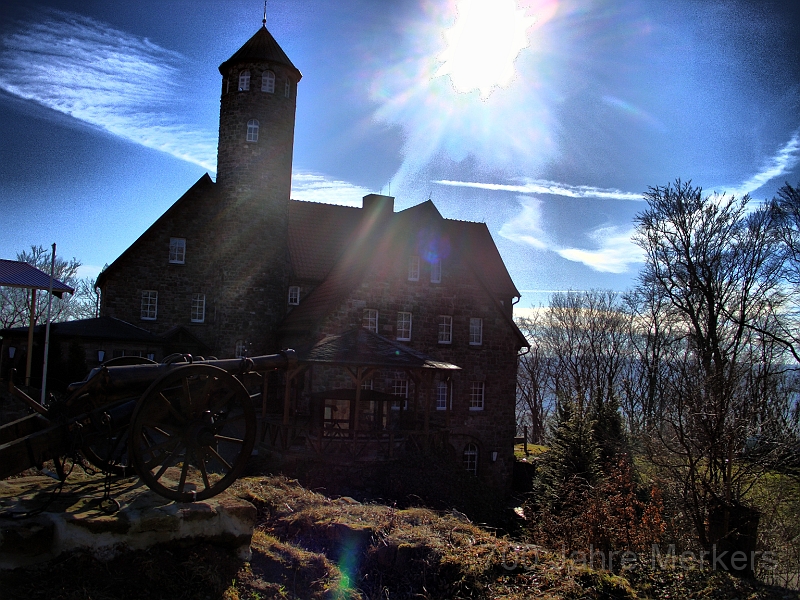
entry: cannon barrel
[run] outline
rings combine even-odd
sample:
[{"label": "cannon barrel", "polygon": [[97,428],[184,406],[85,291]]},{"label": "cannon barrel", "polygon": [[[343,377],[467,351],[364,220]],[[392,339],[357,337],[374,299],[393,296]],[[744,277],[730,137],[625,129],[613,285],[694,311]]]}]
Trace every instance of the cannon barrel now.
[{"label": "cannon barrel", "polygon": [[[116,397],[129,396],[133,393],[144,391],[154,381],[171,370],[184,365],[188,362],[174,362],[172,363],[146,364],[100,367],[91,371],[85,381],[70,384],[71,398],[77,398],[87,393],[101,393],[108,397]],[[195,361],[191,364],[203,364],[220,368],[233,375],[289,368],[296,362],[295,351],[288,349],[276,354],[247,358]]]}]

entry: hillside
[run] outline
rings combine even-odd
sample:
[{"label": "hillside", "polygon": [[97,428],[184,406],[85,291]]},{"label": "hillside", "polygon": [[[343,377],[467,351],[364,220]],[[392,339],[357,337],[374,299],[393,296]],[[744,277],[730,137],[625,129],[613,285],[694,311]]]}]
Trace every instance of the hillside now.
[{"label": "hillside", "polygon": [[74,554],[49,564],[0,574],[1,599],[124,600],[146,598],[237,600],[276,598],[322,599],[479,598],[525,599],[530,598],[716,598],[779,599],[800,597],[797,593],[734,579],[726,574],[671,568],[656,570],[649,563],[635,564],[619,575],[587,568],[538,547],[502,537],[489,529],[473,525],[464,514],[417,507],[404,509],[378,504],[362,504],[348,497],[331,498],[302,487],[297,481],[277,476],[254,476],[237,481],[233,491],[258,507],[258,525],[252,542],[252,561],[243,564],[227,552],[211,546],[164,547],[145,552],[126,553],[105,564],[84,554]]}]

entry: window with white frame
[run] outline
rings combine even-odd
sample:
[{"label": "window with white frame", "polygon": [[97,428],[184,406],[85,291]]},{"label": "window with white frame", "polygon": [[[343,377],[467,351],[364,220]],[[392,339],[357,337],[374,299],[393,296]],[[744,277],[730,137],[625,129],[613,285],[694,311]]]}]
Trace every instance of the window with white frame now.
[{"label": "window with white frame", "polygon": [[[407,401],[409,390],[408,380],[404,372],[396,372],[394,375],[395,377],[392,382],[392,395],[396,396],[403,399],[402,401],[403,409],[407,409],[408,405],[408,401]],[[400,410],[401,400],[392,402],[392,409]]]},{"label": "window with white frame", "polygon": [[169,263],[176,264],[185,264],[185,258],[186,242],[185,238],[170,237],[169,254]]},{"label": "window with white frame", "polygon": [[191,322],[200,323],[204,322],[205,310],[205,295],[197,293],[192,295],[191,308]]},{"label": "window with white frame", "polygon": [[373,390],[373,379],[371,376],[370,378],[363,380],[362,379],[361,388],[363,390]]},{"label": "window with white frame", "polygon": [[364,309],[362,317],[362,327],[363,327],[375,333],[378,333],[378,310],[374,309]]},{"label": "window with white frame", "polygon": [[420,257],[415,255],[409,257],[408,268],[408,281],[419,281],[420,261]]},{"label": "window with white frame", "polygon": [[290,286],[288,292],[288,305],[299,305],[300,293],[300,286]]},{"label": "window with white frame", "polygon": [[290,97],[290,84],[288,80],[285,82],[284,93],[285,97],[288,98]]},{"label": "window with white frame", "polygon": [[275,73],[271,71],[265,71],[262,75],[262,83],[261,92],[274,93],[275,87]]},{"label": "window with white frame", "polygon": [[398,312],[397,321],[397,340],[402,341],[411,341],[412,319],[412,313],[408,312]]},{"label": "window with white frame", "polygon": [[484,393],[485,387],[484,382],[472,381],[470,389],[470,395],[469,410],[474,411],[484,410]]},{"label": "window with white frame", "polygon": [[250,87],[250,70],[245,70],[240,73],[239,78],[239,91],[248,91]]},{"label": "window with white frame", "polygon": [[448,344],[452,343],[452,316],[446,315],[440,315],[438,318],[438,343],[443,344]]},{"label": "window with white frame", "polygon": [[241,358],[246,356],[246,344],[244,340],[237,340],[235,343],[235,354],[234,352],[236,358]]},{"label": "window with white frame", "polygon": [[470,318],[469,341],[469,345],[482,345],[482,318]]},{"label": "window with white frame", "polygon": [[143,290],[141,298],[141,320],[156,320],[157,316],[157,291],[151,290]]},{"label": "window with white frame", "polygon": [[463,463],[466,470],[473,475],[477,475],[478,453],[477,445],[470,443],[465,446],[463,453]]},{"label": "window with white frame", "polygon": [[436,398],[436,410],[447,410],[448,400],[448,393],[449,387],[447,381],[440,381],[437,383]]},{"label": "window with white frame", "polygon": [[431,283],[441,283],[441,264],[440,260],[436,259],[430,262],[431,268],[430,279]]},{"label": "window with white frame", "polygon": [[259,127],[259,123],[257,119],[252,119],[247,122],[247,127],[246,142],[258,142]]}]

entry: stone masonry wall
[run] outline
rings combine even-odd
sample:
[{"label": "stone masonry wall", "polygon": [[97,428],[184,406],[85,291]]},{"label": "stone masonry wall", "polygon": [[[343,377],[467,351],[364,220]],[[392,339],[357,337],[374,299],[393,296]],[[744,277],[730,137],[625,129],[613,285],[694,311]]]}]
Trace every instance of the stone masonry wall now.
[{"label": "stone masonry wall", "polygon": [[[397,333],[397,312],[412,312],[411,341],[402,343],[438,359],[458,365],[463,369],[453,375],[450,439],[456,456],[460,458],[467,443],[475,443],[479,450],[478,476],[501,489],[508,489],[513,463],[513,441],[515,433],[515,402],[518,341],[512,328],[497,305],[469,268],[453,257],[442,263],[442,283],[430,283],[429,266],[423,262],[419,281],[407,281],[407,256],[397,257],[397,266],[384,278],[372,273],[322,324],[316,336],[339,333],[361,325],[363,309],[377,309],[379,313],[379,333],[393,340]],[[452,344],[442,344],[438,342],[438,315],[453,316]],[[484,410],[470,410],[470,388],[473,381],[484,381]],[[471,316],[483,319],[483,339],[481,345],[469,345],[469,325]],[[443,415],[432,409],[433,418],[442,420]],[[498,453],[496,462],[491,460],[492,452]],[[435,408],[435,397],[430,400]]]}]

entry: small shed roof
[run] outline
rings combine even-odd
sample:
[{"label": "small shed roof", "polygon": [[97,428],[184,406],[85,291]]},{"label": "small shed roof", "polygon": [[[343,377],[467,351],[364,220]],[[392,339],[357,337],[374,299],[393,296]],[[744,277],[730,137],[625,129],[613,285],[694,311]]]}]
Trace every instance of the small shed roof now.
[{"label": "small shed roof", "polygon": [[[0,286],[15,287],[19,288],[48,290],[50,285],[50,275],[25,262],[0,259]],[[64,292],[73,294],[75,290],[57,279],[53,279],[53,294],[59,298],[62,298]]]},{"label": "small shed roof", "polygon": [[396,369],[423,369],[460,370],[459,366],[443,361],[439,361],[422,353],[363,328],[359,328],[337,335],[331,335],[318,342],[306,351],[298,351],[298,357],[301,362]]}]

